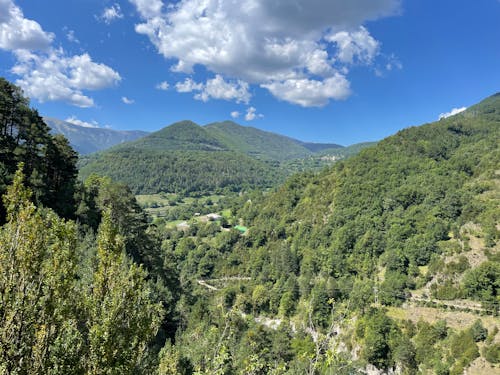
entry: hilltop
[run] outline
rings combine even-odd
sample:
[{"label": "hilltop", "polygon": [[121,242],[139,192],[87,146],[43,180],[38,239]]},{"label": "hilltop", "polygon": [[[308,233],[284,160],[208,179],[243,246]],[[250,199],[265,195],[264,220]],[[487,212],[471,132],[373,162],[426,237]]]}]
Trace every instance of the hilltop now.
[{"label": "hilltop", "polygon": [[[116,180],[128,184],[135,193],[178,192],[210,192],[226,190],[235,191],[251,188],[265,188],[275,186],[294,170],[291,166],[294,161],[318,157],[318,165],[324,165],[332,161],[319,159],[330,151],[335,153],[337,159],[344,157],[341,153],[346,149],[346,156],[351,152],[349,148],[334,144],[316,144],[303,142],[284,136],[237,124],[229,121],[200,126],[191,121],[180,121],[132,142],[126,142],[108,150],[82,158],[80,172],[83,178],[93,173],[109,176]],[[322,151],[321,155],[310,150]]]}]

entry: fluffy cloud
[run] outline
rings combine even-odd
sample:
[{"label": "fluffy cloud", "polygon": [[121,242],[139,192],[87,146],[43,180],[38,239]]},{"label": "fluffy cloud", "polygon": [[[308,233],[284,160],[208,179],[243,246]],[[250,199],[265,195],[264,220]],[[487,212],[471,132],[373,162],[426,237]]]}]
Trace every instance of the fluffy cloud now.
[{"label": "fluffy cloud", "polygon": [[197,92],[194,97],[194,98],[205,102],[211,99],[217,99],[247,103],[249,102],[251,96],[248,90],[249,86],[246,82],[240,80],[233,82],[229,82],[224,80],[221,75],[216,75],[214,79],[209,79],[204,83],[197,83],[188,77],[184,82],[178,82],[176,85],[176,90],[181,93],[193,92]]},{"label": "fluffy cloud", "polygon": [[145,18],[152,18],[161,15],[161,11],[163,6],[162,0],[130,0],[136,7],[141,16]]},{"label": "fluffy cloud", "polygon": [[121,11],[120,4],[116,3],[111,6],[104,9],[102,13],[98,18],[105,22],[106,24],[110,24],[114,20],[123,18],[123,14]]},{"label": "fluffy cloud", "polygon": [[95,121],[94,120],[91,122],[86,122],[79,119],[75,116],[68,117],[70,118],[65,119],[65,121],[78,126],[92,128],[99,128],[99,124]]},{"label": "fluffy cloud", "polygon": [[39,50],[46,50],[51,44],[54,38],[54,34],[45,32],[37,22],[25,18],[21,9],[14,4],[12,0],[0,0],[0,48],[11,51],[20,49]]},{"label": "fluffy cloud", "polygon": [[[172,63],[171,71],[191,74],[196,65],[201,65],[214,74],[215,78],[238,80],[240,85],[257,84],[266,88],[280,99],[306,106],[310,103],[314,106],[327,104],[329,99],[345,98],[348,66],[353,63],[371,64],[379,52],[379,44],[362,25],[366,21],[394,14],[399,9],[399,0],[299,0],[291,1],[241,0],[236,6],[234,0],[184,0],[164,7],[162,1],[131,0],[144,21],[136,26],[136,31],[148,37],[159,52]],[[316,99],[308,99],[310,89],[301,94],[298,90],[301,86],[319,88],[321,92]],[[288,96],[281,90],[286,87],[292,87],[295,91]],[[342,85],[336,89],[331,86],[337,83]],[[208,81],[203,86],[210,86]]]},{"label": "fluffy cloud", "polygon": [[135,103],[135,100],[128,98],[124,96],[121,99],[124,104],[130,105]]},{"label": "fluffy cloud", "polygon": [[454,108],[450,111],[445,113],[441,113],[439,116],[439,119],[447,118],[451,116],[453,116],[462,112],[466,110],[468,108],[464,107],[460,107],[462,108]]},{"label": "fluffy cloud", "polygon": [[170,86],[168,82],[167,81],[163,81],[156,85],[156,87],[157,89],[165,91],[169,89]]},{"label": "fluffy cloud", "polygon": [[236,111],[234,111],[230,113],[231,117],[235,119],[239,117],[240,116],[240,112]]},{"label": "fluffy cloud", "polygon": [[353,32],[341,31],[327,36],[326,40],[336,44],[338,49],[337,51],[336,58],[343,63],[350,64],[357,62],[364,64],[370,64],[373,60],[378,52],[379,48],[379,42],[375,40],[362,25],[359,29]]},{"label": "fluffy cloud", "polygon": [[251,121],[255,119],[256,118],[260,118],[265,117],[261,114],[258,114],[256,108],[254,107],[248,107],[245,116],[245,120],[247,121]]},{"label": "fluffy cloud", "polygon": [[262,87],[267,88],[273,95],[282,100],[305,107],[320,107],[326,105],[330,99],[339,100],[346,99],[350,94],[350,85],[348,80],[341,74],[337,74],[332,77],[327,78],[323,80],[301,79],[290,79],[283,82],[274,82],[267,84],[263,84]]},{"label": "fluffy cloud", "polygon": [[[44,31],[37,22],[25,18],[21,9],[11,0],[0,0],[0,48],[11,51],[17,61],[11,72],[21,77],[15,82],[23,88],[27,95],[42,102],[61,100],[80,107],[90,107],[94,105],[93,99],[83,93],[83,90],[99,90],[113,85],[121,80],[120,75],[110,67],[93,61],[91,57],[85,53],[71,56],[66,54],[62,48],[57,49],[52,46],[54,35]],[[66,37],[71,41],[78,42],[73,33],[70,29]]]},{"label": "fluffy cloud", "polygon": [[194,82],[191,78],[185,78],[187,79],[183,82],[179,82],[175,85],[177,92],[182,93],[186,93],[194,91],[201,91],[203,88],[203,84]]},{"label": "fluffy cloud", "polygon": [[83,94],[82,90],[98,90],[115,84],[121,80],[120,75],[108,66],[93,62],[90,56],[86,54],[71,56],[66,56],[63,49],[49,51],[51,53],[39,55],[25,50],[20,50],[15,52],[18,61],[11,71],[20,76],[16,83],[21,86],[27,95],[42,102],[51,101],[64,101],[79,107],[90,107],[94,105],[93,99]]}]

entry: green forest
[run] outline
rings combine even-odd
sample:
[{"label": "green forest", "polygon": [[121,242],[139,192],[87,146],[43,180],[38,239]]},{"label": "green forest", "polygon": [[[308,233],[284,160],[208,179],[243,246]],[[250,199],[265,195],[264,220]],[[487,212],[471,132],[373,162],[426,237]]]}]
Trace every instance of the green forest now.
[{"label": "green forest", "polygon": [[[292,174],[274,159],[252,157],[227,146],[227,140],[200,132],[199,127],[184,124],[81,160],[78,179],[78,156],[64,137],[50,135],[48,127],[17,86],[0,78],[0,193],[3,197],[0,218],[0,374],[276,374],[361,374],[377,370],[382,373],[459,375],[472,369],[478,373],[495,373],[500,367],[499,303],[500,268],[500,94],[496,94],[460,114],[425,125],[408,128],[327,167]],[[166,215],[153,217],[141,207],[133,194],[171,192]],[[166,153],[154,147],[164,136],[179,149]],[[176,219],[186,220],[182,228],[171,223]],[[216,202],[206,194],[219,193]]]},{"label": "green forest", "polygon": [[81,157],[79,161],[80,176],[82,180],[94,173],[103,176],[110,176],[114,181],[125,183],[135,194],[176,193],[184,195],[195,194],[228,193],[246,190],[271,188],[283,183],[286,177],[298,171],[311,170],[319,170],[335,161],[355,154],[372,143],[364,143],[345,147],[334,144],[309,143],[227,121],[200,126],[190,121],[180,121],[135,141],[121,144],[104,151]]}]

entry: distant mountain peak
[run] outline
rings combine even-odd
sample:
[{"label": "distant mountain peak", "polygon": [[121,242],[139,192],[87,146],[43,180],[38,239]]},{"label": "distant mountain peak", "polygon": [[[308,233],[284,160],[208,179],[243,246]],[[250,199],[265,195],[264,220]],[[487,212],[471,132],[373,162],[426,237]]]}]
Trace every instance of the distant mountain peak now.
[{"label": "distant mountain peak", "polygon": [[79,153],[83,155],[88,154],[106,149],[122,143],[133,141],[149,134],[148,132],[140,131],[128,131],[108,129],[106,128],[80,126],[70,122],[48,117],[44,117],[44,121],[51,129],[51,134],[62,134],[67,138],[73,148]]}]

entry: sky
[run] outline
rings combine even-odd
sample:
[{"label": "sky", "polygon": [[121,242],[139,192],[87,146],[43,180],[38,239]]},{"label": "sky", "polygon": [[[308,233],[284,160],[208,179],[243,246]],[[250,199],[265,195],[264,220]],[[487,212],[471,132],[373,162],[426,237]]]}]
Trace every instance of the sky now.
[{"label": "sky", "polygon": [[19,85],[42,115],[69,121],[81,126],[108,127],[113,129],[154,131],[177,121],[189,119],[201,125],[227,120],[307,141],[348,144],[382,139],[405,127],[422,124],[458,112],[500,90],[500,0],[180,0],[0,0],[0,75]]}]

